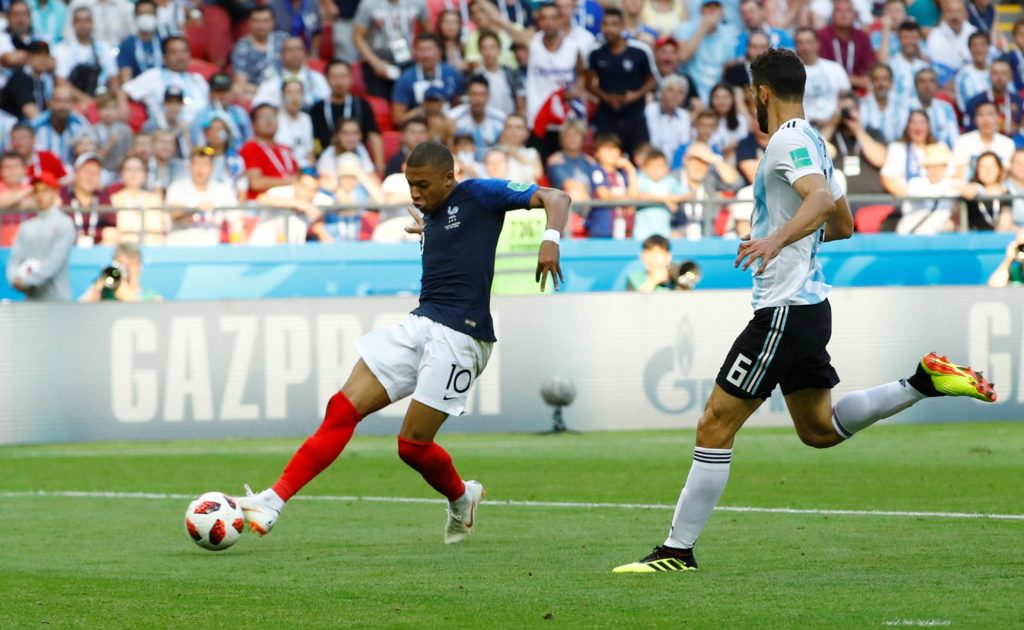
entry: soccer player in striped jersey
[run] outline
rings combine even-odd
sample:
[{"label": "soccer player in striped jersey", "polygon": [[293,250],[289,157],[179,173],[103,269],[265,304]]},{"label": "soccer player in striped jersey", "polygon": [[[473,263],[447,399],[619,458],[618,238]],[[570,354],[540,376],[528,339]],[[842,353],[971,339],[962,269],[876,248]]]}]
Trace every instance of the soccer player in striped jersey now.
[{"label": "soccer player in striped jersey", "polygon": [[804,118],[803,103],[805,76],[803,65],[793,52],[772,48],[752,62],[752,79],[759,127],[771,137],[754,181],[755,206],[751,221],[751,238],[740,245],[735,265],[753,269],[753,318],[735,341],[722,366],[698,427],[693,462],[675,511],[667,540],[642,560],[614,568],[616,574],[697,570],[693,548],[728,480],[734,437],[748,417],[780,386],[798,435],[805,444],[821,449],[837,445],[872,424],[931,396],[968,396],[992,403],[996,397],[993,387],[981,374],[934,354],[925,355],[912,376],[846,395],[833,406],[830,391],[839,381],[826,348],[832,332],[828,289],[817,254],[822,242],[851,237],[853,229],[852,215],[838,183],[823,139]]}]

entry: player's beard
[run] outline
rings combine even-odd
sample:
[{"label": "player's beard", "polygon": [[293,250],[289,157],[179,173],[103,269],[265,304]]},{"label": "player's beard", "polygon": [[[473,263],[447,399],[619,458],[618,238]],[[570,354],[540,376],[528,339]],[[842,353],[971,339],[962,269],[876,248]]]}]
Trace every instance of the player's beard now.
[{"label": "player's beard", "polygon": [[755,106],[757,122],[761,132],[767,134],[768,132],[768,119],[767,104],[761,100],[759,94],[755,94]]}]

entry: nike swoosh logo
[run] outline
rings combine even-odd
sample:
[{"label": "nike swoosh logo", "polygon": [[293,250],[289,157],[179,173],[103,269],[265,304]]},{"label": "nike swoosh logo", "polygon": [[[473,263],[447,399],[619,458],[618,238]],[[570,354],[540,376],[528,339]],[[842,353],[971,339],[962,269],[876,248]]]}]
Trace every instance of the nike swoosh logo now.
[{"label": "nike swoosh logo", "polygon": [[444,401],[448,401],[456,398],[458,398],[453,396],[451,397],[444,395],[443,398]]}]

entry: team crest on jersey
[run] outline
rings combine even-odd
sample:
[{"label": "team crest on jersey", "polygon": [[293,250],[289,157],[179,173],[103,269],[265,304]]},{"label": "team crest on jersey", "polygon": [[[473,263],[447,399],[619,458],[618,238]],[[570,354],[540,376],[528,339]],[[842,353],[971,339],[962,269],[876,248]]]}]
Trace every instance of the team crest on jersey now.
[{"label": "team crest on jersey", "polygon": [[627,72],[629,72],[633,70],[634,64],[629,58],[623,60],[623,69]]},{"label": "team crest on jersey", "polygon": [[509,181],[506,188],[515,192],[524,192],[530,188],[531,184],[522,183],[518,182],[513,182]]},{"label": "team crest on jersey", "polygon": [[448,222],[444,229],[451,230],[459,227],[461,223],[458,218],[459,206],[449,206],[447,210],[448,218]]}]

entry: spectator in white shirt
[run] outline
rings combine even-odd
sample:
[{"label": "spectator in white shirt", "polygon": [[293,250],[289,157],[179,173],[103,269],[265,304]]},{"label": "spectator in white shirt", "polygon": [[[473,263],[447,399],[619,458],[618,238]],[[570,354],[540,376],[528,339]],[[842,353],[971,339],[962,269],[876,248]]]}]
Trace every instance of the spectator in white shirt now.
[{"label": "spectator in white shirt", "polygon": [[888,145],[885,161],[880,172],[881,182],[885,191],[896,197],[906,197],[909,181],[924,174],[923,165],[926,147],[936,144],[945,144],[937,140],[931,128],[928,113],[917,108],[909,113],[903,134],[899,140]]},{"label": "spectator in white shirt", "polygon": [[[167,189],[165,203],[168,207],[187,209],[171,212],[172,225],[166,241],[170,245],[214,245],[220,243],[222,225],[225,219],[225,211],[219,209],[238,206],[238,199],[234,191],[229,185],[212,180],[213,170],[213,151],[205,147],[196,150],[191,157],[188,176],[173,182]],[[231,211],[227,217],[233,226],[230,232],[239,235],[243,215],[242,211]]]},{"label": "spectator in white shirt", "polygon": [[940,85],[945,86],[950,82],[961,67],[969,63],[971,59],[968,43],[968,39],[977,29],[967,21],[967,11],[963,0],[947,0],[942,7],[942,21],[938,26],[932,29],[927,38],[927,47],[933,67],[936,71]]},{"label": "spectator in white shirt", "polygon": [[963,181],[950,177],[948,168],[950,159],[949,149],[943,143],[927,145],[923,159],[923,172],[909,181],[907,193],[908,199],[902,204],[901,217],[896,227],[896,232],[900,234],[921,234],[930,235],[948,231],[951,226],[951,216],[957,200],[947,198],[961,195],[966,185]]},{"label": "spectator in white shirt", "polygon": [[469,79],[466,90],[467,99],[465,103],[450,110],[447,115],[454,123],[456,133],[468,134],[473,137],[478,148],[489,148],[497,142],[503,129],[506,116],[504,112],[488,105],[490,98],[489,85],[487,79],[477,74]]},{"label": "spectator in white shirt", "polygon": [[88,7],[78,7],[71,14],[72,32],[54,47],[55,74],[59,82],[73,86],[77,100],[82,101],[89,100],[100,86],[105,86],[113,92],[118,91],[118,73],[116,61],[116,53],[110,44],[98,40],[94,35],[94,19]]},{"label": "spectator in white shirt", "polygon": [[806,75],[804,106],[806,118],[816,126],[820,128],[829,122],[837,112],[838,101],[840,93],[851,89],[849,78],[843,67],[837,63],[818,57],[820,43],[816,32],[810,28],[799,28],[796,33],[797,53],[805,67]]},{"label": "spectator in white shirt", "polygon": [[361,128],[358,119],[347,118],[339,121],[332,145],[320,155],[316,166],[327,188],[335,188],[338,168],[337,160],[340,155],[347,153],[352,153],[359,157],[363,169],[368,173],[375,173],[376,169],[374,163],[364,145]]},{"label": "spectator in white shirt", "polygon": [[958,179],[965,181],[973,176],[974,166],[977,159],[982,153],[990,151],[996,154],[1000,159],[1004,168],[1008,168],[1015,149],[1014,141],[1006,136],[998,133],[999,123],[999,115],[995,104],[990,102],[981,102],[975,110],[975,118],[976,130],[961,135],[953,146],[953,161],[956,167],[956,175]]},{"label": "spectator in white shirt", "polygon": [[304,107],[310,107],[316,102],[327,98],[332,94],[325,77],[308,66],[308,57],[302,37],[289,37],[284,43],[281,49],[281,67],[267,79],[262,81],[252,101],[254,106],[266,103],[280,109],[281,103],[282,85],[287,80],[298,80],[304,87]]},{"label": "spectator in white shirt", "polygon": [[[96,39],[113,47],[133,33],[134,27],[134,11],[133,4],[127,0],[72,0],[68,7],[68,12],[72,14],[79,9],[83,8],[89,10],[96,25],[95,34]],[[75,37],[75,30],[73,24],[66,24],[64,36],[65,40]]]},{"label": "spectator in white shirt", "polygon": [[670,75],[664,79],[659,97],[646,105],[645,114],[651,144],[669,157],[674,156],[678,148],[690,141],[692,132],[690,115],[682,106],[686,98],[687,82],[681,75]]},{"label": "spectator in white shirt", "polygon": [[189,123],[198,112],[209,105],[209,87],[202,75],[188,71],[191,54],[188,40],[175,36],[164,40],[162,44],[164,67],[149,69],[125,84],[123,90],[126,96],[134,100],[145,104],[150,117],[161,118],[162,112],[163,98],[168,88],[174,87],[182,92],[184,101],[183,120]]},{"label": "spectator in white shirt", "polygon": [[278,112],[278,127],[275,137],[275,142],[291,147],[301,168],[305,168],[313,164],[314,143],[312,122],[310,116],[302,110],[304,99],[303,85],[297,80],[287,80],[282,89],[283,106]]}]

